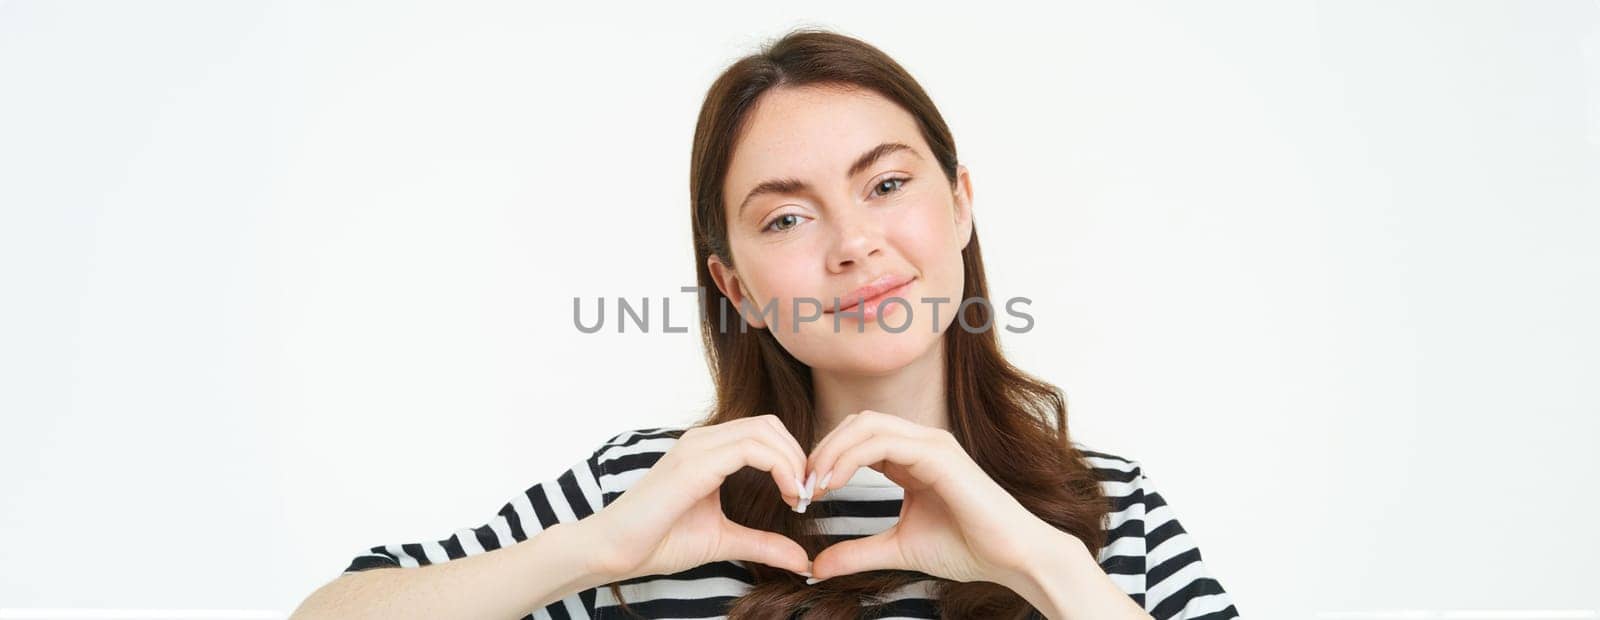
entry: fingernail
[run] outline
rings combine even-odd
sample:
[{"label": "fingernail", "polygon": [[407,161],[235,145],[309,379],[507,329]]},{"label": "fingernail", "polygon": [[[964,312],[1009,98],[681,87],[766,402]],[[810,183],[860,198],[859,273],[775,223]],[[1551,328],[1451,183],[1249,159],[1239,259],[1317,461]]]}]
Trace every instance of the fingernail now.
[{"label": "fingernail", "polygon": [[810,503],[810,498],[802,497],[794,509],[795,512],[803,514]]},{"label": "fingernail", "polygon": [[812,578],[808,577],[806,580],[806,585],[812,585],[824,580],[826,578],[822,579]]},{"label": "fingernail", "polygon": [[811,471],[808,475],[803,485],[803,496],[807,501],[813,498],[816,479],[815,471]]},{"label": "fingernail", "polygon": [[821,489],[827,489],[829,482],[831,478],[832,471],[828,471],[822,478],[819,483]]},{"label": "fingernail", "polygon": [[796,488],[796,495],[802,497],[805,495],[804,488],[804,483],[802,479],[797,476],[794,480]]},{"label": "fingernail", "polygon": [[812,577],[812,573],[808,571],[800,571],[798,574],[802,575],[808,578]]}]

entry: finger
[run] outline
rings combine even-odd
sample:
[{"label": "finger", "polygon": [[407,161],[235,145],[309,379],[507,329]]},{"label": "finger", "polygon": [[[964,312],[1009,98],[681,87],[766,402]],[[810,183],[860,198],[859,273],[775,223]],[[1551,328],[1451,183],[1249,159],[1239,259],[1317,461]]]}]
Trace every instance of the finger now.
[{"label": "finger", "polygon": [[706,448],[723,444],[746,435],[752,425],[761,423],[760,418],[768,416],[751,416],[717,424],[691,427],[680,438],[680,443],[691,442]]},{"label": "finger", "polygon": [[716,560],[731,560],[752,561],[797,573],[807,574],[811,573],[811,561],[805,550],[796,542],[780,534],[753,529],[730,521],[725,521],[719,540]]},{"label": "finger", "polygon": [[851,424],[843,423],[831,433],[825,444],[812,451],[807,466],[820,477],[830,482],[826,487],[833,487],[835,480],[840,487],[853,475],[859,466],[873,464],[876,460],[860,462],[857,466],[843,468],[836,466],[837,459],[848,449],[878,435],[903,437],[909,440],[921,440],[936,430],[895,416],[868,410],[856,415]]},{"label": "finger", "polygon": [[727,477],[747,466],[769,472],[785,501],[791,503],[791,507],[797,506],[801,492],[795,481],[798,473],[789,462],[784,453],[768,444],[757,434],[753,433],[715,448],[705,459],[711,468],[710,474],[714,476],[715,486],[719,486]]},{"label": "finger", "polygon": [[[834,479],[846,480],[852,477],[859,468],[873,466],[881,462],[894,464],[914,480],[893,480],[901,486],[908,488],[920,488],[915,484],[932,485],[939,479],[936,456],[939,452],[924,439],[884,433],[869,435],[850,446],[842,446],[842,450],[831,463],[819,462],[815,469]],[[891,468],[875,468],[889,476]]]},{"label": "finger", "polygon": [[792,491],[789,485],[780,484],[779,487],[785,495],[797,498],[802,494],[803,477],[805,473],[805,456],[798,443],[780,419],[771,414],[755,417],[758,427],[756,431],[764,441],[786,456],[795,478]]},{"label": "finger", "polygon": [[774,431],[778,431],[779,439],[782,439],[782,444],[800,458],[801,461],[805,460],[805,449],[800,448],[800,442],[784,423],[784,420],[779,419],[778,415],[771,414],[757,415],[772,427]]},{"label": "finger", "polygon": [[771,472],[783,498],[793,508],[798,508],[804,494],[801,477],[804,473],[804,459],[790,450],[790,442],[783,440],[787,433],[775,416],[758,416],[749,420],[740,432],[747,438],[760,442],[775,452],[783,462],[784,467],[775,469]]},{"label": "finger", "polygon": [[[832,454],[831,447],[840,443],[841,437],[853,434],[857,427],[856,423],[864,417],[869,417],[881,414],[870,410],[864,410],[846,416],[815,445],[808,456],[807,467],[809,472],[817,472],[816,464],[818,455],[823,454]],[[819,473],[819,492],[825,493],[827,488],[837,488],[845,485],[846,479],[840,479],[835,485],[832,478],[823,473]]]},{"label": "finger", "polygon": [[[696,445],[689,451],[694,454],[709,454],[737,442],[752,440],[763,443],[784,457],[784,467],[761,468],[774,474],[775,482],[786,503],[793,507],[797,506],[803,492],[801,488],[804,465],[803,455],[790,450],[791,443],[797,451],[798,445],[785,430],[780,433],[776,430],[785,428],[777,417],[769,414],[744,418],[720,424],[698,428],[704,431],[696,440]],[[717,482],[718,486],[730,473],[722,473]],[[786,435],[790,441],[783,441]]]},{"label": "finger", "polygon": [[860,417],[861,412],[847,415],[832,429],[815,444],[810,450],[810,454],[814,455],[824,448],[856,420]]},{"label": "finger", "polygon": [[812,578],[816,580],[826,579],[834,576],[886,569],[911,570],[902,553],[895,537],[896,528],[892,526],[888,530],[866,537],[835,543],[822,550],[811,563]]}]

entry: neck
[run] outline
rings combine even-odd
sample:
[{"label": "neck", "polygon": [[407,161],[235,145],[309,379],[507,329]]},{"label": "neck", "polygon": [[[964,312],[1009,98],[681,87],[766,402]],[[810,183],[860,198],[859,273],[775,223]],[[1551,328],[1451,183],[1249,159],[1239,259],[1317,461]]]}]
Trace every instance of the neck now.
[{"label": "neck", "polygon": [[813,368],[812,385],[819,427],[816,434],[818,440],[825,436],[847,416],[867,409],[899,416],[920,424],[942,429],[949,429],[945,383],[944,338],[940,338],[936,345],[904,367],[883,375],[867,375],[843,373]]}]

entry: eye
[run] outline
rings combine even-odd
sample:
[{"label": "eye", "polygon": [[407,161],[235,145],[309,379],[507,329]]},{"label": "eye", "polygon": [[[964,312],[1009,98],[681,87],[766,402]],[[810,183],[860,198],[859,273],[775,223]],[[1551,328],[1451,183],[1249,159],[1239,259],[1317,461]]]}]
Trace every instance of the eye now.
[{"label": "eye", "polygon": [[[787,213],[779,216],[767,224],[763,229],[764,232],[783,232],[792,228],[799,223],[799,216],[792,213]],[[786,223],[788,225],[780,225]]]},{"label": "eye", "polygon": [[[874,186],[874,195],[883,195],[897,191],[910,181],[910,177],[892,177],[884,179]],[[878,190],[885,188],[887,186],[892,188],[880,193]]]}]

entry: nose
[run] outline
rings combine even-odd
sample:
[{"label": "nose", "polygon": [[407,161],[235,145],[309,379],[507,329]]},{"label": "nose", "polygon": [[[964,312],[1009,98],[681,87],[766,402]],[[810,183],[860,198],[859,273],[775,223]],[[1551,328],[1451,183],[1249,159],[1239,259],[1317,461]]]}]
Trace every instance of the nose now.
[{"label": "nose", "polygon": [[854,265],[864,262],[869,258],[882,253],[883,235],[878,222],[861,208],[844,209],[845,213],[834,216],[835,229],[834,240],[828,256],[828,265],[831,272],[840,273]]}]

